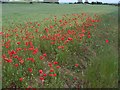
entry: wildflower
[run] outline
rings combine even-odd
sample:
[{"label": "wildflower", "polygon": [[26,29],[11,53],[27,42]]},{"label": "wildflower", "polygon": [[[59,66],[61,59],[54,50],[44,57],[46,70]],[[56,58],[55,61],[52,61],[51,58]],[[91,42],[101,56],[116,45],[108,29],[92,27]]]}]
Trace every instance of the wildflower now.
[{"label": "wildflower", "polygon": [[43,74],[44,77],[48,76],[46,75],[48,74]]},{"label": "wildflower", "polygon": [[59,20],[59,22],[62,22],[62,20]]},{"label": "wildflower", "polygon": [[63,37],[61,39],[63,42],[65,38]]},{"label": "wildflower", "polygon": [[25,42],[25,45],[28,46],[29,44],[29,42]]},{"label": "wildflower", "polygon": [[48,66],[51,67],[52,67],[52,63],[48,63]]},{"label": "wildflower", "polygon": [[69,40],[67,40],[63,43],[65,44],[69,42]]},{"label": "wildflower", "polygon": [[24,51],[28,50],[26,49],[28,48],[23,48]]},{"label": "wildflower", "polygon": [[90,31],[88,31],[88,35],[90,35]]},{"label": "wildflower", "polygon": [[9,63],[13,62],[12,61],[12,59],[5,60]]},{"label": "wildflower", "polygon": [[33,50],[33,54],[37,54],[38,52],[38,48],[37,48]]},{"label": "wildflower", "polygon": [[0,32],[0,35],[3,35],[3,32]]},{"label": "wildflower", "polygon": [[40,80],[43,81],[44,79],[44,77],[40,77]]},{"label": "wildflower", "polygon": [[18,51],[22,50],[22,48],[16,48],[16,51]]},{"label": "wildflower", "polygon": [[75,64],[75,67],[78,67],[79,65],[80,64]]},{"label": "wildflower", "polygon": [[33,43],[31,42],[29,42],[31,48],[35,48],[33,46]]},{"label": "wildflower", "polygon": [[53,27],[54,26],[50,26],[51,30]]},{"label": "wildflower", "polygon": [[18,34],[15,35],[18,37]]},{"label": "wildflower", "polygon": [[56,42],[51,42],[51,45],[54,45],[55,43]]},{"label": "wildflower", "polygon": [[61,68],[59,67],[61,66],[56,66],[57,69]]},{"label": "wildflower", "polygon": [[20,43],[21,42],[17,42],[18,46]]},{"label": "wildflower", "polygon": [[82,29],[82,32],[85,33],[85,31],[86,30]]},{"label": "wildflower", "polygon": [[32,68],[28,68],[28,70],[31,74],[32,70],[33,72]]},{"label": "wildflower", "polygon": [[39,73],[42,74],[43,72],[43,70],[39,70]]},{"label": "wildflower", "polygon": [[107,38],[106,43],[109,43],[109,40]]},{"label": "wildflower", "polygon": [[86,36],[83,34],[78,35],[81,37]]},{"label": "wildflower", "polygon": [[35,32],[38,32],[38,29],[36,29]]},{"label": "wildflower", "polygon": [[13,50],[9,53],[12,55],[13,54],[18,54]]},{"label": "wildflower", "polygon": [[74,39],[69,37],[68,36],[68,40],[72,41]]},{"label": "wildflower", "polygon": [[91,38],[90,34],[89,36],[88,34],[88,38]]},{"label": "wildflower", "polygon": [[45,57],[48,55],[45,53],[42,55]]},{"label": "wildflower", "polygon": [[40,24],[37,25],[40,26]]},{"label": "wildflower", "polygon": [[3,53],[2,58],[6,58],[6,55],[4,54]]},{"label": "wildflower", "polygon": [[71,30],[68,30],[67,33],[70,34],[71,34]]},{"label": "wildflower", "polygon": [[29,60],[33,62],[35,62],[34,58],[27,58],[27,60]]},{"label": "wildflower", "polygon": [[13,57],[18,59],[18,55],[15,56]]},{"label": "wildflower", "polygon": [[22,82],[23,80],[23,78],[19,78],[19,81]]},{"label": "wildflower", "polygon": [[28,50],[32,50],[30,51],[34,50],[34,47],[30,47],[32,48],[28,48]]},{"label": "wildflower", "polygon": [[25,62],[22,60],[18,61],[22,64]]},{"label": "wildflower", "polygon": [[58,49],[63,49],[65,47],[63,46],[58,46]]},{"label": "wildflower", "polygon": [[9,45],[6,45],[8,46],[4,46],[7,48],[9,48]]},{"label": "wildflower", "polygon": [[18,67],[18,64],[15,64],[15,67]]},{"label": "wildflower", "polygon": [[50,72],[54,72],[54,69],[50,69]]},{"label": "wildflower", "polygon": [[53,74],[53,76],[57,76],[57,74]]},{"label": "wildflower", "polygon": [[58,62],[53,62],[54,64],[58,64]]},{"label": "wildflower", "polygon": [[47,34],[49,29],[47,28],[45,28],[45,29],[45,30]]},{"label": "wildflower", "polygon": [[40,56],[40,60],[43,60],[45,58],[42,56]]}]

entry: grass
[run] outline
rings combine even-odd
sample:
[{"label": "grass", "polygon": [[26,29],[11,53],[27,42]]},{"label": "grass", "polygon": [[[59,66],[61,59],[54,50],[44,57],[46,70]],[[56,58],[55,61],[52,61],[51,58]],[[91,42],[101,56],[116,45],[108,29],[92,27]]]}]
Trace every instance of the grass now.
[{"label": "grass", "polygon": [[[35,22],[40,23],[41,27],[34,26],[39,29],[39,33],[35,33],[31,27],[27,28],[29,33],[32,32],[36,39],[31,39],[35,47],[38,48],[39,52],[36,56],[32,55],[30,50],[25,52],[21,51],[18,55],[23,57],[21,58],[25,59],[29,57],[34,57],[37,63],[33,64],[34,63],[25,62],[25,66],[20,65],[18,70],[14,69],[12,64],[19,63],[13,59],[13,63],[11,64],[3,62],[3,87],[15,87],[13,86],[22,87],[27,87],[29,86],[37,88],[37,87],[42,88],[40,87],[51,88],[59,88],[57,87],[64,88],[71,88],[75,87],[76,88],[80,87],[87,88],[113,88],[117,87],[118,75],[117,69],[118,69],[118,41],[118,7],[113,6],[91,5],[84,5],[54,4],[2,4],[3,11],[2,15],[3,23],[3,32],[13,35],[7,38],[3,37],[4,42],[7,42],[10,38],[12,47],[6,49],[3,45],[3,52],[8,58],[7,50],[14,50],[18,47],[15,43],[18,41],[22,42],[20,48],[26,48],[24,45],[24,41],[20,38],[15,38],[15,33],[11,31],[18,26],[18,30],[24,30],[25,22],[33,22],[27,25],[33,26]],[[86,20],[87,16],[100,20],[100,22],[93,23],[95,26],[91,26],[84,29],[87,31],[90,31],[92,38],[88,39],[86,37],[79,43],[76,39],[73,44],[72,42],[64,46],[65,50],[63,51],[57,49],[57,46],[61,46],[65,44],[61,43],[51,46],[50,41],[46,41],[38,38],[39,34],[42,35],[47,35],[44,30],[45,27],[49,27],[51,25],[58,25],[49,33],[52,35],[57,34],[56,30],[59,31],[64,29],[60,35],[64,35],[68,29],[73,30],[78,33],[80,32],[76,30],[84,26],[83,22],[88,24],[92,23],[88,20],[88,22],[84,20]],[[58,70],[54,68],[57,66],[53,65],[53,67],[57,75],[54,79],[48,76],[45,80],[44,86],[39,79],[39,73],[35,73],[40,69],[47,73],[50,68],[46,64],[46,62],[53,62],[57,61],[62,68]],[[77,24],[71,21],[72,27],[69,26],[69,24],[65,27],[59,27],[59,22],[54,23],[54,19],[55,15],[58,21],[60,19],[68,21],[73,18],[76,17],[78,21],[81,24],[77,26]],[[47,56],[44,61],[39,61],[38,56],[39,56],[47,52]],[[81,21],[77,18],[82,12],[88,15],[83,17]],[[32,74],[25,70],[25,69],[33,66],[33,70]],[[21,33],[19,31],[17,32],[20,37],[24,36],[26,32]],[[20,82],[18,78],[23,77],[24,74],[24,81]],[[73,65],[79,64],[78,69]],[[47,21],[43,20],[48,17],[50,19]],[[72,14],[77,14],[77,16],[72,16]],[[96,18],[94,17],[95,13],[98,17]],[[71,35],[72,38],[75,39],[74,35]],[[20,72],[21,70],[22,74],[15,74]],[[104,42],[109,39],[108,43]],[[73,79],[77,78],[77,80]],[[40,49],[39,47],[40,44]]]},{"label": "grass", "polygon": [[115,12],[117,13],[118,12],[117,7],[113,6],[109,6],[103,5],[105,6],[97,5],[93,5],[95,6],[89,5],[78,5],[60,4],[56,5],[58,4],[31,4],[33,5],[29,4],[4,4],[2,5],[3,9],[2,7],[3,11],[3,19],[6,18],[7,18],[9,19],[6,19],[11,21],[11,19],[8,18],[13,18],[12,19],[12,20],[21,22],[28,20],[29,17],[31,21],[32,20],[34,21],[38,20],[42,20],[42,19],[50,17],[55,15],[61,17],[61,15],[74,13],[78,13],[85,12],[93,14],[93,13],[97,13],[101,15],[110,13]]}]

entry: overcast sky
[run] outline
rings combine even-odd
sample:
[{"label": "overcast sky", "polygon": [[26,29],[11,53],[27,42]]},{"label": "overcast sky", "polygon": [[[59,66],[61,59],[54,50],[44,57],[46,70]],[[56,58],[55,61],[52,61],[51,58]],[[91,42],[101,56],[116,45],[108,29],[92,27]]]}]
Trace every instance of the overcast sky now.
[{"label": "overcast sky", "polygon": [[[87,0],[90,2],[95,1],[99,1],[105,3],[118,3],[120,0]],[[59,2],[77,2],[79,0],[59,0]],[[86,0],[81,0],[84,2]]]}]

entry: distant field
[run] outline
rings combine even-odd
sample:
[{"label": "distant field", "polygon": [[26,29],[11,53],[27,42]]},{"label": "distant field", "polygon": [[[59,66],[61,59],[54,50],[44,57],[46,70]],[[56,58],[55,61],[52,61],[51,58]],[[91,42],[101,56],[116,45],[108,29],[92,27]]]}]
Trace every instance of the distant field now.
[{"label": "distant field", "polygon": [[71,4],[73,5],[67,4],[43,4],[39,3],[41,4],[4,4],[2,5],[3,13],[3,20],[6,17],[12,17],[13,19],[21,21],[21,22],[29,18],[34,21],[35,20],[39,20],[43,19],[47,17],[50,17],[56,15],[56,16],[60,16],[64,14],[78,13],[85,12],[92,14],[95,13],[102,15],[106,15],[107,14],[112,13],[116,15],[117,15],[118,11],[118,7],[105,5],[81,5],[77,4],[79,5]]},{"label": "distant field", "polygon": [[3,88],[9,87],[13,88],[14,86],[19,87],[27,88],[25,87],[42,88],[107,88],[113,88],[118,87],[117,82],[118,84],[118,7],[114,6],[106,5],[99,5],[65,4],[48,4],[35,3],[31,4],[3,4],[2,7],[3,13],[2,11],[3,33],[3,44],[2,48],[3,50],[2,54],[3,62]]}]

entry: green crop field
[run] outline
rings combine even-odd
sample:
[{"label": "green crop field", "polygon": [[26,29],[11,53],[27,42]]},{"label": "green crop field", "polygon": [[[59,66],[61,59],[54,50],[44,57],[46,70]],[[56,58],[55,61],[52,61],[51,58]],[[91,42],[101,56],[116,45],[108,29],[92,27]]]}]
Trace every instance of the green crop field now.
[{"label": "green crop field", "polygon": [[22,88],[113,88],[118,87],[118,7],[109,5],[96,5],[74,4],[45,4],[41,3],[25,4],[11,4],[2,4],[2,32],[0,32],[0,35],[2,35],[2,85],[3,88],[15,88],[13,87]]}]

